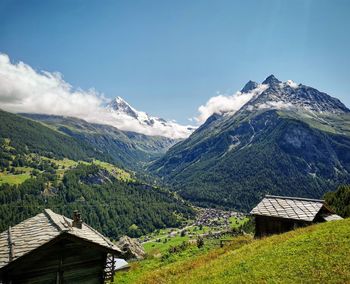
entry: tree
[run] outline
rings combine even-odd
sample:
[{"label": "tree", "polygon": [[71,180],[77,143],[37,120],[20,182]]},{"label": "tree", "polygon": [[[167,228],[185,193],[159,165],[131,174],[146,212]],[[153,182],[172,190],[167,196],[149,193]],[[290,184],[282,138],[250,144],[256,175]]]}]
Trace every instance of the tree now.
[{"label": "tree", "polygon": [[202,248],[204,245],[204,238],[202,236],[198,236],[197,241],[197,246],[198,248]]},{"label": "tree", "polygon": [[342,185],[344,186],[339,186],[337,190],[334,192],[330,192],[326,193],[324,197],[327,204],[339,215],[345,218],[350,216],[350,185]]}]

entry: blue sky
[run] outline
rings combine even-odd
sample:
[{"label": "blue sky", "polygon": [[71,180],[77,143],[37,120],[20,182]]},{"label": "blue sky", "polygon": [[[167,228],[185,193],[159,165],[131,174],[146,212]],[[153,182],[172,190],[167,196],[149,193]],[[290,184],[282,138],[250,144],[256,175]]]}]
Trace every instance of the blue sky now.
[{"label": "blue sky", "polygon": [[339,98],[350,107],[350,0],[308,0],[182,1],[91,1],[85,0],[33,1],[29,0],[15,1],[1,0],[0,5],[0,52],[8,54],[12,61],[23,61],[37,70],[59,71],[71,85],[85,89],[93,88],[109,97],[121,96],[138,109],[169,119],[175,119],[182,123],[188,123],[188,118],[196,115],[198,107],[203,104],[218,91],[230,94],[238,90],[250,79],[260,82],[271,73],[283,81],[289,79],[312,86]]}]

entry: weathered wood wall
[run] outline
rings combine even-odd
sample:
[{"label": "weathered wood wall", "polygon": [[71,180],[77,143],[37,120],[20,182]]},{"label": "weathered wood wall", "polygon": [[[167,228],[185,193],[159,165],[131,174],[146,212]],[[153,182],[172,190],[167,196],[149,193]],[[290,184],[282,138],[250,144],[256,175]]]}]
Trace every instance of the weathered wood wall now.
[{"label": "weathered wood wall", "polygon": [[58,242],[48,248],[43,249],[39,249],[31,254],[30,258],[19,262],[3,275],[8,283],[37,283],[86,283],[90,284],[97,283],[103,283],[103,274],[106,257],[106,253],[93,247],[86,246],[86,244],[77,243],[66,239]]},{"label": "weathered wood wall", "polygon": [[283,233],[294,229],[300,227],[306,226],[311,224],[311,222],[298,221],[289,219],[272,217],[264,216],[255,216],[255,236],[258,237],[269,236],[267,235],[278,234]]}]

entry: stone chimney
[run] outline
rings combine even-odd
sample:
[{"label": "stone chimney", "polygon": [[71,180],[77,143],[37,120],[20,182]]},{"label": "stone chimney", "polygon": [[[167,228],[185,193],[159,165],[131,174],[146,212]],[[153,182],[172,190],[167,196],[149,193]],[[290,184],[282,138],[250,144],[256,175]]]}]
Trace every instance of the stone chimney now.
[{"label": "stone chimney", "polygon": [[75,210],[73,214],[73,218],[72,227],[78,228],[80,229],[82,228],[82,224],[81,215],[79,211],[77,210]]}]

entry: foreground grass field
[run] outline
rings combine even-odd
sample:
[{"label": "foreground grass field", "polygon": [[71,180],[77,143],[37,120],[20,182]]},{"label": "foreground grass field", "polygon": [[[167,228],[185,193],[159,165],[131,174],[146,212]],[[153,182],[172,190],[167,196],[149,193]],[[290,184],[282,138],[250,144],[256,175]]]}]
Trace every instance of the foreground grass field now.
[{"label": "foreground grass field", "polygon": [[[161,243],[155,247],[152,247],[149,243],[144,246],[148,256],[145,260],[131,263],[131,267],[129,271],[118,272],[114,280],[114,283],[121,283],[125,284],[142,283],[145,276],[149,275],[153,271],[167,267],[168,268],[175,266],[176,267],[187,263],[192,260],[194,260],[200,256],[205,256],[209,254],[219,247],[219,240],[205,240],[205,247],[199,248],[194,244],[189,244],[187,248],[177,253],[167,253],[168,249],[171,247],[177,246],[182,243],[188,241],[188,236],[183,237],[174,237],[165,244]],[[252,237],[248,235],[236,238],[232,238],[233,242],[232,245],[237,248],[252,241]],[[159,283],[154,279],[155,282],[150,283]]]},{"label": "foreground grass field", "polygon": [[[312,226],[287,233],[253,241],[249,244],[245,241],[240,245],[238,239],[223,248],[212,249],[205,253],[185,260],[166,264],[158,268],[154,267],[145,271],[134,280],[135,283],[253,283],[350,283],[350,218],[345,220],[337,221]],[[132,270],[126,273],[133,273]]]}]

